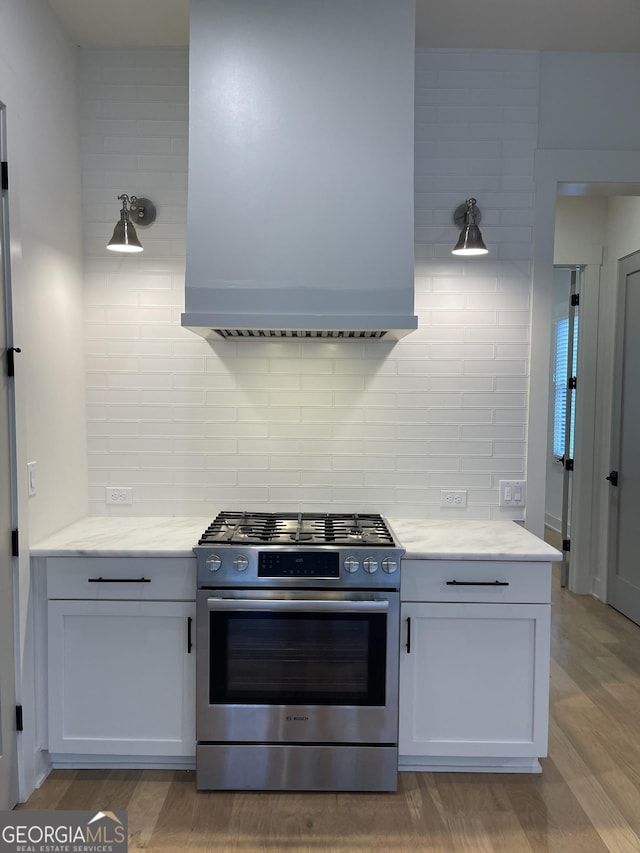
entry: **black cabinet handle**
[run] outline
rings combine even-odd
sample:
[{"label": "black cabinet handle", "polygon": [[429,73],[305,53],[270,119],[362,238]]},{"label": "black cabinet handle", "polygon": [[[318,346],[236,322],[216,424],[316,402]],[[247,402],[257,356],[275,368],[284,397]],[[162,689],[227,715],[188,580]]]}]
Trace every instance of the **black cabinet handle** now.
[{"label": "black cabinet handle", "polygon": [[99,577],[95,578],[88,578],[88,583],[150,583],[152,580],[144,577],[136,578],[110,578]]},{"label": "black cabinet handle", "polygon": [[187,653],[191,655],[193,645],[192,640],[192,624],[193,620],[192,617],[188,617],[187,622]]},{"label": "black cabinet handle", "polygon": [[459,586],[483,586],[496,587],[509,586],[509,582],[499,581],[461,581],[454,580],[450,581],[446,581],[446,585]]},{"label": "black cabinet handle", "polygon": [[611,484],[613,486],[618,486],[618,471],[614,470],[612,470],[609,475],[604,479],[608,480]]},{"label": "black cabinet handle", "polygon": [[406,648],[407,654],[411,654],[411,618],[407,616],[407,635]]}]

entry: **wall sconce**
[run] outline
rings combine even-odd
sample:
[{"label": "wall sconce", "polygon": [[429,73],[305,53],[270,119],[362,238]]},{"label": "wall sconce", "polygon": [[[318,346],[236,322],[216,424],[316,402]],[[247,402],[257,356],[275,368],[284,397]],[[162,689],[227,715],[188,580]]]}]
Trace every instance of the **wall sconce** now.
[{"label": "wall sconce", "polygon": [[460,236],[451,254],[466,256],[482,255],[487,254],[488,250],[483,240],[478,224],[481,218],[480,211],[477,207],[475,198],[470,198],[456,209],[454,213],[454,222],[461,230]]},{"label": "wall sconce", "polygon": [[156,218],[156,209],[153,203],[148,199],[123,194],[117,197],[122,203],[121,216],[114,229],[113,234],[106,248],[110,251],[124,253],[134,253],[143,251],[143,247],[137,236],[134,224],[146,226],[151,224]]}]

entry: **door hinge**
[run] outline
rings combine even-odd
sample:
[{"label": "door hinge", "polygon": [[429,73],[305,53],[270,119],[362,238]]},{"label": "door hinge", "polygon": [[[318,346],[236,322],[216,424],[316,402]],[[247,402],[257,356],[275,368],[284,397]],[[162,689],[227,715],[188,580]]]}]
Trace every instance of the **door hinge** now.
[{"label": "door hinge", "polygon": [[7,377],[15,377],[15,353],[20,353],[21,349],[18,347],[9,347],[6,352],[7,354]]},{"label": "door hinge", "polygon": [[579,306],[580,302],[580,293],[576,293],[571,295],[571,304],[574,308],[575,307]]},{"label": "door hinge", "polygon": [[4,190],[8,190],[8,161],[0,161],[0,189]]},{"label": "door hinge", "polygon": [[569,458],[565,459],[564,464],[565,470],[569,471],[573,471],[574,469],[574,461],[572,458]]},{"label": "door hinge", "polygon": [[23,732],[23,710],[22,705],[16,705],[16,732]]},{"label": "door hinge", "polygon": [[19,531],[17,528],[11,531],[11,545],[12,557],[19,557]]},{"label": "door hinge", "polygon": [[564,539],[562,542],[562,550],[568,553],[571,549],[570,544],[570,539]]},{"label": "door hinge", "polygon": [[568,385],[569,389],[576,389],[577,387],[577,377],[573,376],[571,377],[570,377],[568,381]]}]

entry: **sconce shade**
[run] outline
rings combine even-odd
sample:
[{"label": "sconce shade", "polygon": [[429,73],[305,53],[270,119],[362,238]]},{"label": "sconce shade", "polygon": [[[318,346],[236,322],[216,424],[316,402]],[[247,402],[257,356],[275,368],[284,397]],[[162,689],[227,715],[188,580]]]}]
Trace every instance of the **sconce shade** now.
[{"label": "sconce shade", "polygon": [[138,238],[134,227],[129,218],[128,213],[116,224],[112,237],[107,245],[107,249],[111,251],[125,253],[134,253],[143,251],[143,247]]},{"label": "sconce shade", "polygon": [[488,250],[483,240],[480,230],[477,225],[467,225],[462,230],[459,238],[452,252],[453,254],[462,255],[480,255],[487,254]]},{"label": "sconce shade", "polygon": [[156,214],[155,206],[149,200],[123,194],[117,197],[122,201],[121,217],[114,229],[113,234],[106,248],[111,251],[122,253],[135,253],[143,251],[143,247],[139,240],[130,216],[132,213],[138,224],[149,225],[155,220]]},{"label": "sconce shade", "polygon": [[480,212],[476,205],[476,200],[472,198],[455,210],[454,220],[462,229],[458,240],[451,254],[463,256],[475,256],[487,254],[488,251],[477,223],[480,219]]}]

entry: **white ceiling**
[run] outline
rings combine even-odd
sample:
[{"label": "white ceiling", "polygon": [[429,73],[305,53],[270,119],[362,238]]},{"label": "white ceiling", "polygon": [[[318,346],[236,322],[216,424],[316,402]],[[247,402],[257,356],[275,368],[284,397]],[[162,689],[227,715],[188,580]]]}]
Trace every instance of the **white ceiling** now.
[{"label": "white ceiling", "polygon": [[[416,47],[608,51],[638,52],[640,25],[640,0],[437,0],[416,0]],[[86,46],[186,46],[189,39],[188,16],[190,0],[48,0],[76,42]]]}]

